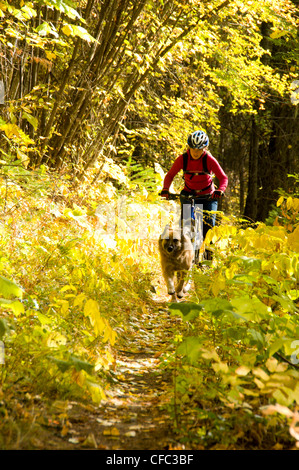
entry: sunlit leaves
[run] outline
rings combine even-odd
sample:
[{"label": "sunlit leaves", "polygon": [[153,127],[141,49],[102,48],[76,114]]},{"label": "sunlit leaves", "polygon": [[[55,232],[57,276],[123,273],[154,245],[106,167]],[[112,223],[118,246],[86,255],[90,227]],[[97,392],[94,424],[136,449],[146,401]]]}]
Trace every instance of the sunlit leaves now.
[{"label": "sunlit leaves", "polygon": [[63,33],[67,36],[73,36],[71,37],[77,36],[84,40],[88,42],[94,42],[95,40],[88,32],[86,29],[80,26],[75,25],[65,24],[62,28]]},{"label": "sunlit leaves", "polygon": [[[207,241],[212,241],[216,257],[213,269],[203,274],[194,272],[196,296],[200,299],[196,315],[186,315],[192,308],[192,302],[187,302],[177,306],[170,305],[171,314],[178,314],[192,325],[192,336],[183,337],[177,348],[177,353],[184,364],[195,370],[208,370],[209,380],[203,387],[201,382],[196,385],[200,390],[194,397],[195,402],[217,389],[221,391],[222,400],[232,411],[241,408],[248,410],[258,409],[258,399],[267,404],[277,403],[277,410],[284,405],[291,415],[294,404],[299,403],[298,372],[299,357],[298,324],[298,251],[294,235],[298,226],[297,201],[293,197],[281,198],[277,202],[278,207],[284,206],[285,214],[279,225],[269,226],[260,223],[256,228],[241,229],[236,227],[232,230],[227,224],[220,225],[211,231]],[[180,392],[183,401],[184,393],[191,390],[194,383],[183,367],[179,374]]]},{"label": "sunlit leaves", "polygon": [[0,297],[0,306],[1,308],[6,310],[7,309],[11,310],[14,314],[14,315],[18,316],[23,313],[25,312],[24,305],[19,301],[15,300],[1,299]]},{"label": "sunlit leaves", "polygon": [[61,13],[65,14],[66,15],[71,19],[73,20],[80,19],[82,20],[82,18],[78,11],[77,11],[71,3],[71,2],[60,0],[45,0],[44,3],[45,4],[51,7],[53,7]]},{"label": "sunlit leaves", "polygon": [[[48,123],[46,140],[54,133],[56,141],[61,133],[59,148],[65,148],[66,154],[71,160],[78,147],[86,150],[94,142],[93,148],[102,140],[107,149],[115,151],[115,145],[111,140],[110,126],[124,122],[124,115],[139,116],[130,131],[145,137],[144,142],[148,149],[163,160],[165,152],[175,152],[193,126],[200,122],[202,126],[218,131],[219,125],[218,113],[223,103],[223,89],[228,96],[232,112],[254,112],[252,105],[268,87],[281,94],[289,90],[288,75],[280,75],[262,63],[260,59],[265,52],[260,44],[261,36],[259,28],[262,21],[273,21],[273,35],[277,31],[295,31],[291,7],[281,0],[277,4],[254,2],[194,2],[178,1],[162,6],[159,0],[148,3],[131,2],[119,8],[119,22],[106,47],[104,38],[105,20],[100,18],[99,10],[95,9],[89,22],[85,22],[77,5],[63,0],[46,0],[40,10],[37,2],[21,2],[19,9],[2,2],[1,13],[7,23],[1,39],[14,56],[22,54],[22,72],[27,78],[23,82],[45,85],[44,93],[39,89],[39,100],[29,100],[28,96],[19,96],[22,103],[30,101],[30,107],[20,127],[25,130],[29,121],[42,148],[45,144],[44,126]],[[67,130],[63,128],[67,119],[62,119],[66,109],[73,109],[76,115],[72,116],[73,123],[85,122],[80,134],[81,142],[73,138],[71,122]],[[77,115],[82,107],[76,108],[77,95],[87,90],[91,93],[88,107],[92,112],[82,116]],[[135,144],[131,141],[130,145],[118,141],[117,146],[122,155],[131,153]],[[81,54],[75,66],[71,59],[77,55],[78,37],[83,42]],[[52,123],[50,117],[53,104],[58,107]],[[79,78],[80,70],[86,71],[86,83]],[[137,11],[133,27],[131,23],[130,13]],[[50,71],[56,76],[55,81],[46,79]],[[98,116],[96,110],[99,106],[106,111]],[[58,21],[51,21],[53,14],[59,14]],[[30,54],[25,53],[24,42],[31,50]],[[93,69],[97,61],[105,66]],[[32,69],[38,72],[33,79],[30,75]],[[93,36],[94,31],[98,31],[98,43]],[[61,85],[65,92],[56,94]],[[19,51],[15,45],[14,38],[18,39]],[[73,144],[64,146],[65,139]],[[11,133],[9,139],[14,141],[15,135]],[[11,70],[12,74],[16,64],[12,64]],[[42,154],[34,159],[39,162]],[[80,151],[83,161],[85,153]],[[19,102],[12,105],[19,107]]]},{"label": "sunlit leaves", "polygon": [[22,298],[23,294],[23,289],[20,287],[14,282],[9,279],[7,279],[2,276],[0,276],[0,293],[5,297],[13,297]]},{"label": "sunlit leaves", "polygon": [[36,29],[36,30],[40,36],[44,37],[50,34],[57,38],[59,37],[59,35],[52,25],[46,22],[43,22],[43,23],[39,25]]},{"label": "sunlit leaves", "polygon": [[27,146],[34,143],[32,139],[22,131],[19,126],[15,123],[7,123],[1,119],[0,120],[0,130],[5,132],[6,137],[17,144],[18,144]]},{"label": "sunlit leaves", "polygon": [[102,334],[105,328],[105,323],[103,319],[100,314],[99,309],[98,303],[96,301],[89,299],[86,303],[84,309],[84,314],[89,317],[93,326],[95,330],[96,335]]}]

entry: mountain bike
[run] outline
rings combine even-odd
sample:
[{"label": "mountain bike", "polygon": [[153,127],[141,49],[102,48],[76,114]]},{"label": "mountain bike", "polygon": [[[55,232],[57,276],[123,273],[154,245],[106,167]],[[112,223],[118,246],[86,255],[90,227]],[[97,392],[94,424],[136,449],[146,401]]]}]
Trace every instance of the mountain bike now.
[{"label": "mountain bike", "polygon": [[[202,218],[203,214],[200,208],[200,204],[208,200],[211,200],[211,195],[207,195],[199,197],[197,197],[193,194],[187,195],[184,194],[184,198],[191,202],[190,203],[191,209],[190,218],[184,219],[182,213],[181,218],[181,226],[183,230],[189,231],[191,240],[193,246],[194,254],[194,264],[198,265],[200,263],[205,260],[211,260],[211,252],[208,250],[201,250],[204,240],[203,241],[202,224]],[[168,200],[175,200],[180,199],[180,194],[170,193]]]}]

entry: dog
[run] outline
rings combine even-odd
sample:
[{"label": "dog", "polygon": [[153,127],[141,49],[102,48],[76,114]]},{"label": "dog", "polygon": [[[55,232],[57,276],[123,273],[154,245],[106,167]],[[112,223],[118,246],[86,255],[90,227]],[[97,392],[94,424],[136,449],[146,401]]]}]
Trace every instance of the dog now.
[{"label": "dog", "polygon": [[[162,271],[169,294],[173,302],[177,302],[177,297],[180,299],[190,289],[191,283],[187,281],[187,274],[192,266],[194,258],[194,252],[190,232],[184,228],[180,229],[173,228],[167,225],[159,238],[159,248]],[[177,274],[177,284],[175,288],[175,274]]]}]

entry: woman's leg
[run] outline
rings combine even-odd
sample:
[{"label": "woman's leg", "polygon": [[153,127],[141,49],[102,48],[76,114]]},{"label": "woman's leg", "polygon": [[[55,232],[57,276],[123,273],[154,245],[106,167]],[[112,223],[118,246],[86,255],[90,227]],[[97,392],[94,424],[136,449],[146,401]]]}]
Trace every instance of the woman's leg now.
[{"label": "woman's leg", "polygon": [[216,220],[216,213],[218,206],[218,201],[216,200],[209,200],[203,203],[203,238],[205,239],[206,236],[208,231],[209,230],[215,226]]}]

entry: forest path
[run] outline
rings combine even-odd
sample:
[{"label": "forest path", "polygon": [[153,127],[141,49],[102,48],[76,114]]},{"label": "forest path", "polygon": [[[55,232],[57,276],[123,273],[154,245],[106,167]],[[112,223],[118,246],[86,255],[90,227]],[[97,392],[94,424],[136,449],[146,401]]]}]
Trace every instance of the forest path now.
[{"label": "forest path", "polygon": [[171,318],[165,306],[156,305],[144,310],[141,317],[135,316],[130,320],[131,326],[131,333],[126,336],[126,348],[117,351],[115,370],[115,381],[107,392],[107,399],[101,403],[92,415],[92,421],[83,422],[75,429],[82,435],[88,435],[92,444],[94,440],[96,447],[112,450],[161,450],[176,447],[175,437],[172,429],[173,421],[165,407],[169,402],[173,388],[172,374],[164,368],[160,368],[160,354],[168,348],[175,320]]},{"label": "forest path", "polygon": [[[55,429],[47,429],[47,444],[40,443],[39,447],[50,449],[88,449],[123,450],[153,450],[184,449],[176,440],[169,405],[173,397],[173,373],[168,367],[161,367],[161,354],[172,347],[176,324],[180,320],[170,316],[167,307],[167,303],[160,300],[145,306],[140,314],[131,315],[130,322],[130,331],[127,332],[118,351],[116,346],[116,359],[112,382],[106,394],[106,399],[97,406],[75,402],[69,402],[65,411],[65,424],[63,428],[59,426]],[[60,416],[61,410],[58,405],[56,413]],[[55,410],[51,420],[55,423]],[[39,436],[44,441],[45,437]]]}]

